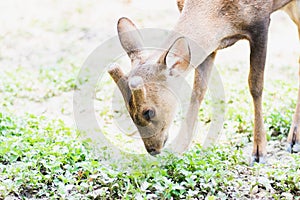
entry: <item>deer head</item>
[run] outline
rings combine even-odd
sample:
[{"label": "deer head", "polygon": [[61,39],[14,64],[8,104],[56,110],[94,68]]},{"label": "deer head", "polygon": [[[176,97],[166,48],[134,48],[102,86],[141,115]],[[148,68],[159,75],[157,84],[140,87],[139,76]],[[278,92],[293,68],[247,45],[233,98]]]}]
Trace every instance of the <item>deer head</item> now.
[{"label": "deer head", "polygon": [[[168,138],[168,130],[173,120],[175,114],[177,101],[173,93],[169,89],[171,83],[188,70],[191,56],[189,46],[187,42],[183,37],[177,38],[169,48],[163,51],[157,52],[150,56],[146,56],[142,43],[142,39],[135,25],[128,18],[121,18],[117,25],[119,37],[121,44],[131,60],[132,69],[126,76],[118,65],[112,65],[108,71],[122,93],[127,109],[133,121],[137,128],[144,143],[146,149],[149,154],[154,155],[159,154],[163,148]],[[167,64],[171,58],[173,64]]]}]

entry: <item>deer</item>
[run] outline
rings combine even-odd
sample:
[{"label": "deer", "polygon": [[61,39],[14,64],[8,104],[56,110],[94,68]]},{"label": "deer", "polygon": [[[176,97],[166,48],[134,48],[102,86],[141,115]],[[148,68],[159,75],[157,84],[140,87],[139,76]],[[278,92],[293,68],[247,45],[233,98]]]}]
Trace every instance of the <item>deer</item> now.
[{"label": "deer", "polygon": [[[184,131],[180,131],[178,139],[174,141],[173,146],[184,138],[188,141],[182,148],[187,149],[191,140],[193,128],[197,119],[197,114],[208,87],[207,85],[213,66],[214,60],[218,50],[226,48],[243,39],[249,41],[250,51],[250,71],[248,77],[248,84],[254,107],[253,148],[250,158],[250,165],[257,163],[266,163],[267,147],[266,131],[264,125],[262,103],[262,98],[269,26],[270,22],[270,15],[274,12],[281,9],[285,11],[296,24],[300,35],[300,13],[299,0],[267,0],[263,1],[249,0],[176,0],[180,15],[178,20],[173,30],[181,36],[170,35],[165,43],[166,50],[162,52],[156,52],[149,56],[144,54],[143,41],[136,26],[130,19],[123,17],[119,19],[117,27],[120,43],[130,58],[132,67],[128,74],[124,74],[120,66],[116,64],[110,67],[108,72],[122,93],[127,109],[142,138],[145,147],[148,153],[153,156],[161,153],[168,138],[168,130],[174,117],[175,98],[165,88],[170,84],[170,80],[176,80],[178,76],[194,71],[194,79],[192,93],[190,99],[190,104],[187,114]],[[299,88],[297,103],[287,140],[287,150],[292,153],[300,152],[300,90]],[[192,48],[187,38],[195,42],[206,51],[199,56],[196,48]],[[190,69],[189,65],[193,56],[197,56],[197,67]],[[168,64],[167,59],[173,59],[173,64]]]}]

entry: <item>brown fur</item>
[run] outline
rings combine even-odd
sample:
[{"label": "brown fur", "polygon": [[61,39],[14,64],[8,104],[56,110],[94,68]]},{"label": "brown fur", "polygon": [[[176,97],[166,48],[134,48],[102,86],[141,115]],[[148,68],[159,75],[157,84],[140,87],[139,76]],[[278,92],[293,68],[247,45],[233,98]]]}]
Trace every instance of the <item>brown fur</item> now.
[{"label": "brown fur", "polygon": [[[135,30],[135,26],[130,20],[126,19],[120,20],[118,26],[120,40],[124,48],[132,60],[133,69],[125,78],[129,80],[134,76],[140,76],[145,81],[146,101],[134,103],[143,110],[146,107],[154,107],[156,111],[156,117],[145,127],[139,127],[137,118],[142,117],[140,112],[133,114],[133,110],[129,106],[128,110],[139,129],[140,134],[147,137],[143,138],[145,146],[149,153],[155,154],[160,152],[167,137],[166,132],[173,118],[174,110],[175,101],[171,94],[165,88],[171,85],[170,79],[177,79],[174,74],[186,71],[190,60],[199,64],[195,72],[195,78],[191,102],[186,119],[183,123],[182,129],[174,145],[185,142],[181,150],[185,150],[188,146],[192,139],[192,134],[197,117],[199,107],[204,97],[210,73],[216,53],[219,49],[225,48],[242,39],[249,40],[251,53],[250,56],[250,71],[248,80],[250,92],[252,96],[254,105],[254,136],[252,157],[251,164],[255,162],[265,163],[266,149],[266,133],[264,129],[262,106],[262,97],[264,77],[264,71],[267,48],[267,39],[271,13],[283,7],[297,25],[300,33],[300,10],[296,4],[296,0],[267,0],[263,1],[245,0],[212,0],[208,1],[202,0],[177,0],[177,4],[181,14],[179,20],[174,28],[174,32],[178,33],[196,42],[198,46],[188,46],[183,40],[173,43],[177,36],[171,35],[166,44],[172,47],[162,53],[157,53],[149,58],[144,58],[141,48],[141,44],[136,33],[123,36],[124,30]],[[288,140],[292,152],[300,149],[300,98],[300,91],[299,89],[297,106]],[[175,66],[166,66],[165,59],[170,53],[170,51],[175,45],[180,51],[179,55],[175,51]],[[156,58],[158,62],[150,62],[157,54],[161,54]],[[205,50],[203,54],[199,55],[199,47]],[[122,84],[118,84],[118,86],[128,88]],[[124,97],[125,102],[131,101]],[[294,145],[299,145],[295,150]],[[184,60],[178,57],[183,56]]]},{"label": "brown fur", "polygon": [[[253,98],[254,106],[254,140],[251,164],[254,162],[265,162],[266,148],[266,135],[263,124],[262,103],[263,80],[265,60],[267,48],[267,39],[269,22],[269,18],[271,13],[285,5],[287,5],[284,9],[290,16],[299,28],[300,26],[300,14],[299,7],[297,8],[296,1],[279,0],[271,1],[232,0],[222,0],[220,4],[220,8],[217,12],[219,17],[225,18],[227,23],[225,23],[229,28],[228,36],[220,37],[220,41],[215,44],[220,44],[214,48],[219,49],[225,48],[233,44],[240,39],[249,39],[251,51],[250,59],[251,67],[250,65],[249,84],[250,92]],[[297,128],[300,124],[300,91],[299,89],[298,98],[298,102],[293,122],[289,136],[288,141],[293,149],[293,145],[300,142],[300,133]],[[179,10],[183,11],[186,16],[188,12],[179,7]],[[187,0],[186,5],[187,5],[193,0]],[[180,4],[184,4],[184,1],[180,1]],[[202,2],[198,1],[201,7]]]}]

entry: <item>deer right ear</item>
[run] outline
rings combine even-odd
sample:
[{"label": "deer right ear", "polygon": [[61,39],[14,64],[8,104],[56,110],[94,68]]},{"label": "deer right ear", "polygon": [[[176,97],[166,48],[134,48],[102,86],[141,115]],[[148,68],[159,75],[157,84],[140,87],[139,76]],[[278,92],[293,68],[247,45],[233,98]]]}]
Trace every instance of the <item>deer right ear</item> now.
[{"label": "deer right ear", "polygon": [[143,45],[142,38],[139,31],[138,30],[132,21],[127,18],[123,17],[119,19],[117,27],[118,31],[119,38],[122,46],[127,53],[131,60],[132,61],[138,59],[142,59],[142,53],[141,53]]},{"label": "deer right ear", "polygon": [[[158,61],[159,64],[164,67],[161,69],[165,69],[169,70],[169,74],[172,76],[176,76],[180,74],[184,74],[186,73],[188,69],[190,64],[191,54],[188,42],[184,37],[179,37],[181,38],[176,39],[169,49],[164,52],[160,57]],[[171,64],[167,62],[168,58],[172,60]]]}]

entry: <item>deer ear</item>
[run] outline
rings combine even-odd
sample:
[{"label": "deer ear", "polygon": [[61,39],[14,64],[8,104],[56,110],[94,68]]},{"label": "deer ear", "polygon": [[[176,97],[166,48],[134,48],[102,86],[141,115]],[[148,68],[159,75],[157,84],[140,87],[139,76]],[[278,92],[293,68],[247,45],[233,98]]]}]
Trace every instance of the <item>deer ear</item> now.
[{"label": "deer ear", "polygon": [[117,27],[118,31],[119,38],[122,46],[132,61],[136,59],[141,59],[142,53],[141,55],[141,51],[143,46],[142,38],[139,31],[138,30],[132,21],[127,18],[123,17],[119,19]]},{"label": "deer ear", "polygon": [[191,55],[189,46],[188,42],[184,37],[180,37],[173,43],[169,49],[162,54],[158,61],[159,64],[168,68],[171,76],[178,75],[183,73],[187,71],[188,68],[190,63]]}]

